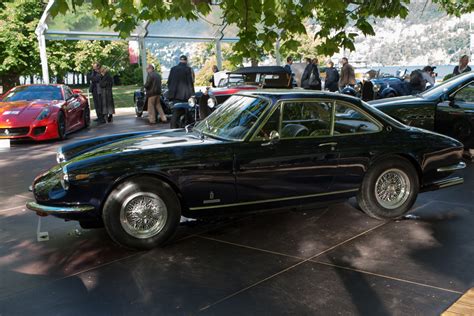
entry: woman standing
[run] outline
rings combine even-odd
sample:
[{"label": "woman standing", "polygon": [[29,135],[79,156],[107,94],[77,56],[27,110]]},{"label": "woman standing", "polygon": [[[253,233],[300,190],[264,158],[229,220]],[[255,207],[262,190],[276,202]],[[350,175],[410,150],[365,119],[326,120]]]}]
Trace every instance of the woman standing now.
[{"label": "woman standing", "polygon": [[321,81],[318,66],[318,59],[316,58],[310,59],[312,58],[305,58],[306,62],[307,62],[307,66],[306,66],[301,79],[301,87],[305,89],[317,90],[321,90]]},{"label": "woman standing", "polygon": [[112,90],[113,83],[113,79],[108,70],[104,65],[100,68],[102,77],[100,82],[100,86],[102,91],[102,114],[104,115],[103,120],[107,119],[109,123],[113,121],[113,114],[115,114],[115,109]]}]

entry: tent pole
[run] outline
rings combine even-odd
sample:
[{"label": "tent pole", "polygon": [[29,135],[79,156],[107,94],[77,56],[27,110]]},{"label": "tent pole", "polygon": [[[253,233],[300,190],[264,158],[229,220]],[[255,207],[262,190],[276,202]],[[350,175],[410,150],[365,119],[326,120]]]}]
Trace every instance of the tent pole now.
[{"label": "tent pole", "polygon": [[49,76],[48,61],[46,49],[46,44],[45,37],[43,33],[41,33],[38,37],[39,48],[40,52],[40,56],[42,71],[43,82],[46,84],[50,84]]},{"label": "tent pole", "polygon": [[40,19],[35,32],[37,36],[39,47],[40,56],[42,69],[42,74],[44,83],[48,84],[50,83],[49,76],[48,62],[46,48],[46,40],[44,34],[48,27],[46,23],[46,20],[49,15],[50,10],[55,1],[53,0],[49,0],[47,5]]},{"label": "tent pole", "polygon": [[281,62],[280,47],[280,39],[278,38],[275,44],[275,54],[276,64],[277,66],[281,66]]},{"label": "tent pole", "polygon": [[219,70],[223,70],[222,67],[222,55],[221,42],[220,40],[216,40],[215,44],[216,46],[216,57],[217,67]]},{"label": "tent pole", "polygon": [[141,60],[142,72],[143,80],[143,84],[147,83],[146,82],[147,76],[147,69],[146,71],[147,65],[147,54],[145,45],[145,41],[143,37],[141,37],[140,39],[139,37],[140,56]]}]

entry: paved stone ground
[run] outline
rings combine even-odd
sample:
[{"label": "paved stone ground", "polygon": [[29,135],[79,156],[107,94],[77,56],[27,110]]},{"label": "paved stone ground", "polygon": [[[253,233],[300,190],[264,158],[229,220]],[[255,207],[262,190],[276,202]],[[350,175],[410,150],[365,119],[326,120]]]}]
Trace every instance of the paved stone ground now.
[{"label": "paved stone ground", "polygon": [[[474,193],[473,165],[461,173],[466,179],[465,185],[420,195],[413,212],[417,219],[388,222],[376,221],[359,212],[351,201],[322,209],[261,214],[225,221],[184,223],[180,228],[176,240],[164,248],[143,252],[131,252],[118,247],[109,239],[104,230],[83,230],[75,223],[47,217],[42,220],[42,230],[49,232],[50,241],[36,242],[37,216],[23,207],[32,197],[27,188],[36,174],[55,164],[55,151],[61,142],[33,143],[17,143],[7,152],[0,152],[0,315],[75,315],[151,313],[155,315],[180,315],[199,314],[218,315],[341,314],[380,315],[386,314],[415,315],[437,315],[446,309],[474,284],[474,207],[472,200]],[[81,131],[69,136],[65,142],[111,133],[154,128],[128,111],[122,110],[113,123]]]}]

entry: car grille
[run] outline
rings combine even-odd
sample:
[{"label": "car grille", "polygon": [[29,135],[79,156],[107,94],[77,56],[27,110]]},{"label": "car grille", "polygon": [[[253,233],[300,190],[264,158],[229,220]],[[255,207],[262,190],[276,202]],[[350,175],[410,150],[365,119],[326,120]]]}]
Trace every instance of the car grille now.
[{"label": "car grille", "polygon": [[46,126],[43,126],[39,127],[35,127],[33,130],[33,135],[36,136],[43,134],[46,130]]},{"label": "car grille", "polygon": [[0,136],[18,136],[27,135],[29,131],[29,127],[20,127],[18,128],[0,128]]}]

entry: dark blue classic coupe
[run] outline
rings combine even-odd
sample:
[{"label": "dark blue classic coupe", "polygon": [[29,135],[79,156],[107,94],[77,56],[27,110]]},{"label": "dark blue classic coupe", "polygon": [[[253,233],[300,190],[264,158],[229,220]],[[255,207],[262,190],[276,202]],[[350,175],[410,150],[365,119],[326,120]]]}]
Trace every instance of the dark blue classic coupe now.
[{"label": "dark blue classic coupe", "polygon": [[180,222],[181,215],[192,218],[235,215],[240,213],[317,203],[328,203],[355,196],[361,209],[370,216],[380,219],[397,219],[410,210],[419,193],[462,183],[462,178],[453,176],[453,172],[466,166],[462,161],[463,145],[452,138],[404,125],[358,99],[338,94],[292,90],[258,90],[234,95],[208,117],[193,128],[122,134],[91,139],[64,146],[58,152],[58,164],[35,179],[32,187],[36,201],[28,203],[27,207],[41,216],[51,215],[68,220],[77,220],[85,228],[104,226],[112,239],[121,245],[132,248],[147,249],[160,245],[171,238]]}]

